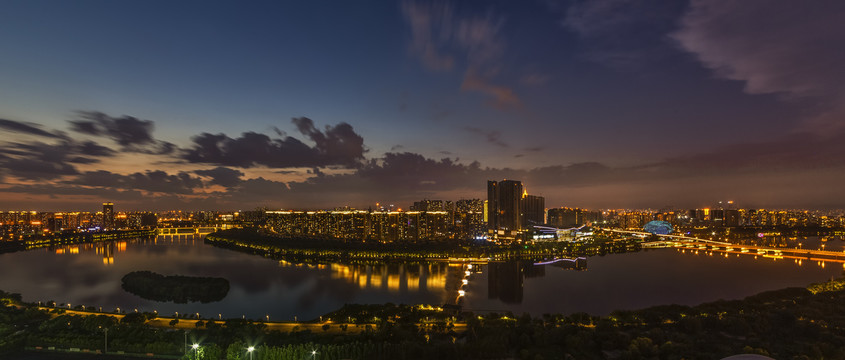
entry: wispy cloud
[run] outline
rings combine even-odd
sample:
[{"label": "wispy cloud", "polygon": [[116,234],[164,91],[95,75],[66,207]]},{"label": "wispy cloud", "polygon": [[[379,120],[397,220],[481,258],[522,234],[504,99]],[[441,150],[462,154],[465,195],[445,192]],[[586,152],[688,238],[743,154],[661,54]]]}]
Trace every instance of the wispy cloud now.
[{"label": "wispy cloud", "polygon": [[493,107],[501,110],[505,110],[509,108],[521,106],[522,102],[510,87],[493,84],[470,68],[466,73],[460,88],[466,91],[474,91],[482,93],[490,97],[488,104]]},{"label": "wispy cloud", "polygon": [[419,57],[423,65],[430,70],[439,71],[452,70],[455,64],[455,58],[449,54],[447,47],[453,35],[453,17],[452,8],[445,3],[435,4],[425,4],[415,1],[404,1],[401,6],[403,13],[411,31],[411,43],[409,47],[410,51]]},{"label": "wispy cloud", "polygon": [[[650,63],[658,62],[674,51],[666,40],[666,35],[675,28],[677,18],[685,6],[684,1],[653,2],[645,0],[604,0],[600,1],[576,0],[571,2],[565,13],[562,24],[581,38],[583,43],[583,57],[616,69],[625,70],[640,69]],[[552,11],[561,11],[556,5]]]},{"label": "wispy cloud", "polygon": [[501,132],[493,130],[488,130],[475,127],[464,127],[463,129],[471,133],[481,135],[485,137],[486,141],[497,146],[505,148],[509,147],[509,145],[501,139]]},{"label": "wispy cloud", "polygon": [[443,2],[426,3],[418,1],[408,0],[402,2],[402,11],[410,29],[411,35],[409,49],[427,69],[437,72],[443,72],[461,68],[465,75],[460,90],[480,93],[492,98],[487,104],[501,110],[514,106],[518,106],[522,103],[511,87],[501,84],[495,84],[492,74],[496,74],[501,67],[501,57],[505,49],[505,43],[500,34],[504,20],[495,17],[490,13],[483,15],[459,15],[451,4]]},{"label": "wispy cloud", "polygon": [[694,0],[680,22],[681,28],[671,35],[682,48],[696,55],[702,63],[719,77],[745,82],[745,92],[752,94],[778,93],[791,98],[812,98],[823,103],[822,112],[810,118],[806,128],[821,132],[845,129],[845,69],[841,64],[845,63],[845,50],[832,44],[845,44],[845,1],[815,1],[798,6],[791,2],[708,0]]}]

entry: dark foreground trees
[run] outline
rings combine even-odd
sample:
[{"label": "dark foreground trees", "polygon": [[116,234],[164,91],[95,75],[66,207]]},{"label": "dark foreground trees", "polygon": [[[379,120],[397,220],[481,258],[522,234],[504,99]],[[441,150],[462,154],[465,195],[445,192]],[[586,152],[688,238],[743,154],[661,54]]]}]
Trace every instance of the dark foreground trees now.
[{"label": "dark foreground trees", "polygon": [[[0,307],[0,351],[16,351],[24,346],[102,348],[105,328],[109,328],[109,349],[115,351],[179,355],[183,353],[185,340],[199,345],[196,351],[188,350],[189,358],[210,359],[249,359],[248,347],[253,347],[252,359],[504,359],[718,359],[739,353],[757,353],[780,359],[844,359],[845,352],[845,290],[823,291],[842,287],[834,284],[811,286],[815,293],[803,288],[791,288],[761,293],[742,300],[713,302],[691,307],[676,305],[659,306],[635,311],[619,311],[601,317],[580,313],[567,315],[517,316],[510,314],[453,314],[431,307],[392,305],[352,305],[323,316],[332,320],[327,329],[318,331],[268,332],[263,324],[237,319],[220,322],[206,322],[204,326],[189,330],[149,327],[138,318],[119,322],[108,316],[80,316],[52,314],[32,308],[9,306]],[[344,318],[353,320],[351,324],[341,323]]]}]

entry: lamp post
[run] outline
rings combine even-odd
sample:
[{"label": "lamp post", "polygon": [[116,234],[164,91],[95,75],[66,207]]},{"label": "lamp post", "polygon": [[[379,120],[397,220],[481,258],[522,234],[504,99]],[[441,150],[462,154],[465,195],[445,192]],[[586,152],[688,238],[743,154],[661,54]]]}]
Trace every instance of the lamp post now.
[{"label": "lamp post", "polygon": [[108,350],[108,328],[104,328],[105,339],[104,342],[104,354],[107,354]]},{"label": "lamp post", "polygon": [[196,359],[198,359],[198,352],[199,344],[193,344],[192,347],[195,356],[193,357]]},{"label": "lamp post", "polygon": [[249,346],[247,349],[248,352],[250,356],[250,360],[254,359],[253,358],[253,352],[255,349],[255,347],[253,346]]}]

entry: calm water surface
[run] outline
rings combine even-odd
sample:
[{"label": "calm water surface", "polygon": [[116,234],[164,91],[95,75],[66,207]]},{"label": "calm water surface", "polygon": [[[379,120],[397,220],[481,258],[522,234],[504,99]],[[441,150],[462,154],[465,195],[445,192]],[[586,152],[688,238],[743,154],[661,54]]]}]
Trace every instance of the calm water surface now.
[{"label": "calm water surface", "polygon": [[[571,262],[540,266],[525,262],[503,263],[469,267],[463,264],[420,263],[357,265],[296,265],[205,245],[200,238],[159,238],[152,240],[136,240],[106,244],[45,249],[0,255],[0,290],[22,293],[25,301],[54,301],[60,304],[94,306],[113,311],[118,306],[124,311],[157,311],[161,314],[198,313],[204,317],[240,317],[276,320],[311,319],[350,303],[456,303],[461,289],[465,292],[461,302],[464,308],[479,311],[508,311],[533,314],[585,312],[601,316],[617,309],[634,309],[669,303],[692,305],[720,299],[737,299],[763,291],[793,286],[802,286],[842,275],[843,266],[839,263],[804,262],[800,265],[791,260],[773,260],[760,257],[684,252],[673,249],[658,249],[632,253],[590,257],[577,270]],[[209,276],[226,278],[230,283],[230,292],[222,301],[211,303],[174,304],[145,300],[121,289],[121,277],[136,270],[148,270],[167,275]],[[827,250],[842,250],[842,240],[824,241]],[[800,239],[804,247],[820,247],[819,238]]]}]

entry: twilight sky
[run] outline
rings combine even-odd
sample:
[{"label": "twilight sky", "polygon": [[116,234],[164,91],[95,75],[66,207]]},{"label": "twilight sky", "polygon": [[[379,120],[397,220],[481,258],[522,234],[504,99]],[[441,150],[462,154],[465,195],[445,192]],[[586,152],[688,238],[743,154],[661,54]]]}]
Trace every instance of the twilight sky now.
[{"label": "twilight sky", "polygon": [[403,207],[422,198],[451,200],[486,197],[486,179],[520,179],[531,193],[545,196],[547,207],[631,208],[706,207],[720,200],[733,200],[743,207],[808,208],[845,208],[845,2],[838,0],[802,2],[781,0],[601,1],[276,1],[258,2],[178,1],[68,1],[10,0],[0,5],[0,210],[96,210],[101,201],[114,201],[117,210],[294,208],[367,207],[379,202]]}]

